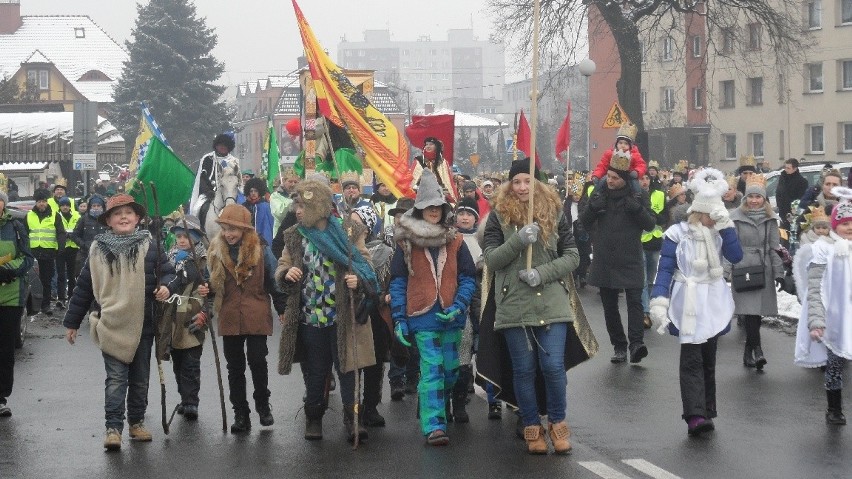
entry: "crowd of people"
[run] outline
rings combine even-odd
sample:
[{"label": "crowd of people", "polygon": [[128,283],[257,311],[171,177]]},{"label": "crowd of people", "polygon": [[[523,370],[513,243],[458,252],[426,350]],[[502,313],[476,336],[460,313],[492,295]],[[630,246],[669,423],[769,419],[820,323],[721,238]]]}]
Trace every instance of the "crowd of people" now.
[{"label": "crowd of people", "polygon": [[[501,419],[504,401],[517,412],[518,430],[530,454],[567,453],[572,449],[566,410],[566,370],[574,364],[569,345],[586,341],[575,292],[590,285],[598,289],[614,364],[638,363],[651,354],[643,339],[647,329],[674,336],[681,345],[679,364],[682,416],[692,437],[712,431],[717,412],[716,345],[735,317],[746,332],[743,366],[763,371],[769,362],[761,346],[761,318],[778,314],[776,290],[798,291],[803,304],[795,357],[803,367],[825,367],[828,424],[845,424],[841,399],[843,363],[852,356],[846,316],[852,273],[848,248],[852,235],[852,189],[842,188],[840,172],[826,168],[816,189],[801,181],[796,159],[787,161],[778,189],[778,215],[769,203],[764,179],[751,158],[742,158],[737,177],[682,162],[669,171],[643,159],[635,143],[636,127],[626,123],[595,169],[584,176],[567,171],[564,180],[548,179],[528,158],[514,161],[506,174],[475,178],[449,174],[439,139],[427,137],[417,162],[415,198],[397,198],[379,181],[371,198],[365,198],[359,178],[283,171],[273,191],[250,171],[241,171],[242,195],[217,212],[209,204],[218,187],[218,166],[238,168],[232,138],[221,134],[201,163],[191,209],[154,222],[144,206],[124,193],[73,200],[61,184],[35,192],[36,205],[22,224],[0,214],[0,416],[8,416],[14,358],[9,319],[22,312],[21,279],[37,259],[45,291],[41,313],[65,308],[66,340],[73,345],[87,315],[91,339],[102,351],[106,371],[104,448],[120,450],[125,421],[133,441],[153,440],[145,421],[151,358],[172,361],[180,402],[175,411],[190,422],[199,419],[201,357],[207,330],[215,324],[222,341],[230,406],[234,409],[230,432],[241,435],[252,429],[246,366],[253,382],[253,408],[262,427],[275,424],[269,385],[268,344],[276,317],[281,324],[277,372],[289,375],[297,362],[304,384],[304,439],[321,440],[330,391],[339,389],[347,441],[368,441],[370,428],[386,426],[379,409],[386,375],[392,402],[415,396],[420,433],[431,446],[449,445],[448,422],[468,423],[467,403],[475,379],[487,392],[489,419]],[[213,214],[219,229],[208,237],[204,217]],[[618,307],[622,291],[627,304],[627,332]],[[50,295],[54,273],[57,295]]]}]

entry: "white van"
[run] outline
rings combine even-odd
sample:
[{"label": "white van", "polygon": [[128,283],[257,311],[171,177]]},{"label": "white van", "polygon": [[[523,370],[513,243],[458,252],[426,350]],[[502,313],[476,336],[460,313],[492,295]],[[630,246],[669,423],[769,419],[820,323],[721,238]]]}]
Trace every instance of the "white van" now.
[{"label": "white van", "polygon": [[[814,163],[801,163],[798,170],[808,181],[810,186],[817,186],[820,174],[826,162]],[[777,209],[776,200],[776,192],[780,175],[783,169],[779,169],[765,174],[767,195],[773,207]],[[852,168],[852,162],[846,162],[844,163],[834,163],[833,167],[841,172],[843,180],[840,186],[846,186],[846,181],[850,168]]]}]

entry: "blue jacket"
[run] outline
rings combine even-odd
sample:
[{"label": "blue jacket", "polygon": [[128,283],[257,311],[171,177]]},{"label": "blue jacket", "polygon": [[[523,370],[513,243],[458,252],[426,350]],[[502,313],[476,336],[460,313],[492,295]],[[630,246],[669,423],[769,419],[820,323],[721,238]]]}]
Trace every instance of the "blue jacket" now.
[{"label": "blue jacket", "polygon": [[[660,296],[669,297],[673,280],[674,273],[678,268],[677,263],[676,252],[678,244],[672,240],[668,236],[664,236],[663,246],[661,250],[655,282],[652,292],[651,297],[655,298]],[[736,227],[722,229],[719,233],[722,238],[722,254],[724,258],[730,262],[735,264],[742,260],[743,254],[742,249],[737,236]]]},{"label": "blue jacket", "polygon": [[254,204],[248,202],[242,203],[251,213],[252,222],[258,234],[264,240],[266,245],[271,245],[273,238],[273,229],[274,219],[272,215],[271,206],[269,202],[265,201],[260,201]]}]

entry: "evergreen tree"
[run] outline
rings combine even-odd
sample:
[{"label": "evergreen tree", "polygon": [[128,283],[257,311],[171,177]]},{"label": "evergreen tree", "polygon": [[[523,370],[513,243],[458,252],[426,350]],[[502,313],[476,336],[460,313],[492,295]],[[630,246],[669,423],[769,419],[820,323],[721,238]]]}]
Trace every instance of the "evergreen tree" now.
[{"label": "evergreen tree", "polygon": [[0,104],[6,104],[17,103],[18,100],[19,90],[17,83],[13,81],[5,74],[0,80]]},{"label": "evergreen tree", "polygon": [[130,152],[138,132],[141,100],[146,102],[173,149],[186,162],[190,163],[209,151],[214,137],[230,127],[225,103],[219,99],[225,88],[214,83],[221,75],[225,65],[215,59],[211,53],[217,42],[217,36],[197,14],[192,0],[153,0],[137,7],[138,17],[132,33],[133,41],[125,42],[130,58],[125,63],[122,76],[115,89],[111,120],[123,135]]}]

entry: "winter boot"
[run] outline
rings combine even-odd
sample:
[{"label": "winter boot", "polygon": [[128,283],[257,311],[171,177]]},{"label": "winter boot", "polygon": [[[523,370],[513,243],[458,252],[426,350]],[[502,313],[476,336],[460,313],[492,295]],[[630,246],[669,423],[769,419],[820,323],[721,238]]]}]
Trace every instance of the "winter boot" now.
[{"label": "winter boot", "polygon": [[343,405],[344,413],[344,424],[346,431],[348,443],[354,443],[356,433],[358,435],[359,443],[368,440],[368,435],[367,430],[360,427],[354,420],[353,405]]},{"label": "winter boot", "polygon": [[183,414],[186,420],[191,421],[196,421],[198,418],[198,406],[189,404],[182,406],[183,410]]},{"label": "winter boot", "polygon": [[745,367],[751,368],[755,368],[754,350],[752,346],[746,343],[744,350],[743,363]]},{"label": "winter boot", "polygon": [[267,401],[263,403],[259,403],[255,405],[257,413],[258,413],[261,426],[270,426],[274,424],[274,418],[271,409],[271,404]]},{"label": "winter boot", "polygon": [[493,420],[500,420],[502,417],[502,406],[500,402],[499,402],[489,404],[488,419]]},{"label": "winter boot", "polygon": [[376,406],[365,406],[362,411],[361,416],[361,421],[363,426],[368,427],[385,427],[386,423],[385,419],[378,411]]},{"label": "winter boot", "polygon": [[762,370],[767,363],[767,361],[763,354],[762,347],[759,345],[754,346],[754,358],[755,366],[757,370]]},{"label": "winter boot", "polygon": [[243,409],[235,411],[234,421],[231,426],[230,430],[232,434],[240,433],[244,433],[248,432],[251,428],[250,412],[248,409],[242,410]]},{"label": "winter boot", "polygon": [[104,448],[108,451],[115,451],[120,450],[122,440],[120,431],[116,429],[112,428],[108,428],[106,431],[104,443]]},{"label": "winter boot", "polygon": [[842,397],[841,390],[826,390],[827,395],[828,407],[825,416],[827,424],[834,425],[846,425],[846,419],[842,411]]},{"label": "winter boot", "polygon": [[399,381],[395,381],[390,384],[391,396],[391,401],[400,401],[404,398],[405,394],[405,385]]},{"label": "winter boot", "polygon": [[524,426],[524,436],[528,449],[528,453],[540,455],[548,453],[548,447],[545,438],[545,429],[540,425]]},{"label": "winter boot", "polygon": [[135,424],[131,424],[129,428],[129,434],[131,438],[136,441],[143,442],[148,442],[152,441],[152,434],[145,426],[141,421]]},{"label": "winter boot", "polygon": [[319,440],[323,438],[322,425],[322,420],[325,410],[325,406],[321,404],[311,406],[305,405],[306,425],[304,436],[305,440]]},{"label": "winter boot", "polygon": [[572,448],[569,439],[571,432],[565,420],[555,424],[551,423],[549,425],[549,433],[554,449],[557,454],[566,454],[570,452]]},{"label": "winter boot", "polygon": [[452,400],[452,413],[455,423],[469,423],[469,416],[466,410],[467,394],[460,394],[456,393]]}]

